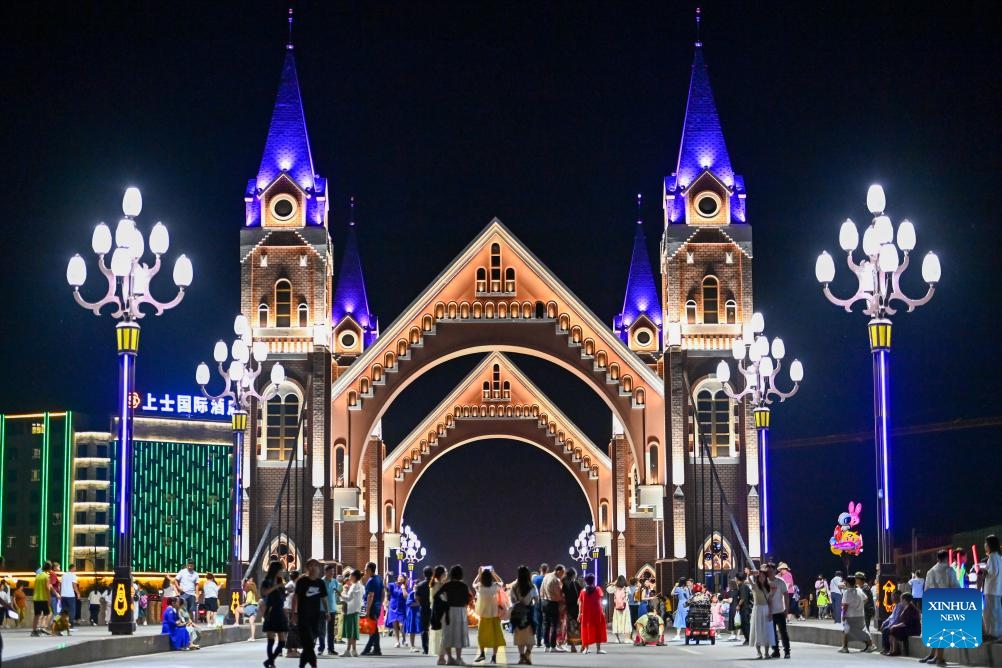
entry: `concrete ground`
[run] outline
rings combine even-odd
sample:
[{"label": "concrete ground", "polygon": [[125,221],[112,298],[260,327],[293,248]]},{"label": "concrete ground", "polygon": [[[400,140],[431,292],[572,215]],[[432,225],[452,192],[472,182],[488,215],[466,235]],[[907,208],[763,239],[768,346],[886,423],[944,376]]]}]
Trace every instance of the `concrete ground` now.
[{"label": "concrete ground", "polygon": [[[681,643],[671,642],[665,647],[637,647],[627,644],[613,644],[605,646],[608,651],[606,655],[545,654],[538,650],[533,651],[533,665],[560,668],[602,667],[627,664],[630,668],[660,668],[665,665],[686,666],[702,665],[760,667],[764,662],[755,660],[755,651],[736,643],[721,640],[715,645],[685,646]],[[140,658],[144,668],[170,667],[175,668],[201,667],[230,668],[259,666],[264,659],[265,643],[260,640],[254,642],[240,642],[208,648],[197,651],[150,655]],[[804,643],[793,643],[791,660],[775,660],[777,668],[808,666],[824,668],[841,668],[845,666],[874,665],[895,666],[918,665],[915,659],[894,659],[874,654],[853,653],[849,655],[839,654],[835,648]],[[383,639],[384,656],[367,658],[322,657],[318,664],[332,666],[341,664],[399,667],[435,666],[435,658],[412,653],[405,649],[395,649]],[[137,665],[137,659],[120,659],[86,664],[91,667],[118,668]],[[499,665],[513,665],[517,663],[517,651],[509,647],[499,655]],[[276,661],[278,668],[298,666],[297,659],[283,658]],[[463,652],[463,659],[471,665],[477,650],[472,648]],[[470,637],[475,642],[475,632]]]}]

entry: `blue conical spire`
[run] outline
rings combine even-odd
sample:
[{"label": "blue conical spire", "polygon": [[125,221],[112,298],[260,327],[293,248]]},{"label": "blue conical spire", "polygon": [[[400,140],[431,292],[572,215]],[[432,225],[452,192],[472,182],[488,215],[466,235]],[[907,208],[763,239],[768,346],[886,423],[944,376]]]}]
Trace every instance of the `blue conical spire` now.
[{"label": "blue conical spire", "polygon": [[257,183],[259,188],[268,186],[282,171],[286,173],[305,191],[312,191],[314,184],[314,171],[293,50],[289,43],[286,53],[278,93],[258,174]]},{"label": "blue conical spire", "polygon": [[346,317],[350,317],[364,329],[363,341],[367,347],[378,335],[378,319],[369,310],[362,266],[356,233],[356,227],[354,217],[355,198],[351,198],[351,218],[346,236],[344,253],[332,302],[332,323],[336,326]]},{"label": "blue conical spire", "polygon": [[[736,222],[745,222],[743,178],[734,172],[727,149],[704,58],[701,41],[695,43],[695,51],[685,117],[676,171],[665,181],[666,207],[670,222],[678,222],[685,216],[680,194],[704,171],[708,171],[732,191],[731,204],[731,214]],[[672,201],[676,196],[679,201]]]},{"label": "blue conical spire", "polygon": [[629,329],[640,315],[644,315],[660,328],[662,320],[658,289],[651,263],[642,221],[640,214],[641,197],[638,193],[637,200],[638,211],[632,256],[628,277],[623,309],[614,322],[614,329],[626,343],[629,339]]}]

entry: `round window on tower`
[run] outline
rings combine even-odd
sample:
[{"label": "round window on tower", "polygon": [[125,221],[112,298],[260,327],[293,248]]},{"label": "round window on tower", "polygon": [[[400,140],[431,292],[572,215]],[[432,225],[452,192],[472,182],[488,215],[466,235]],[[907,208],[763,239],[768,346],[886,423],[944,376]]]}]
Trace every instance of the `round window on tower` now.
[{"label": "round window on tower", "polygon": [[341,347],[345,349],[351,349],[355,347],[357,343],[357,338],[355,333],[351,331],[344,331],[339,335],[338,340]]},{"label": "round window on tower", "polygon": [[651,346],[654,340],[654,334],[649,328],[642,328],[635,331],[634,335],[634,339],[637,345],[641,347],[647,347]]},{"label": "round window on tower", "polygon": [[718,195],[713,192],[707,191],[698,194],[695,203],[696,209],[700,216],[707,218],[713,217],[719,212],[721,205],[721,201]]},{"label": "round window on tower", "polygon": [[291,219],[296,214],[296,202],[290,195],[278,195],[271,201],[271,211],[273,216],[277,219],[283,221]]}]

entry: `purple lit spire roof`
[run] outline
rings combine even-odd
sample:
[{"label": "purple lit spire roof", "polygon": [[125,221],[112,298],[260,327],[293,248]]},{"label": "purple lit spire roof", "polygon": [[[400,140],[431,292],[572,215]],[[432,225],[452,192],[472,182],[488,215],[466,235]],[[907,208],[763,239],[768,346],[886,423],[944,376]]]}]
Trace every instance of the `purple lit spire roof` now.
[{"label": "purple lit spire roof", "polygon": [[378,318],[370,312],[367,297],[354,219],[353,215],[346,236],[345,248],[332,303],[332,322],[336,326],[346,317],[350,317],[365,330],[364,342],[367,347],[378,337]]},{"label": "purple lit spire roof", "polygon": [[708,171],[732,191],[731,200],[732,222],[745,222],[744,183],[743,178],[734,172],[727,149],[702,50],[702,43],[697,40],[696,45],[685,117],[676,171],[665,180],[666,205],[670,222],[684,222],[684,204],[682,194],[704,171]]},{"label": "purple lit spire roof", "polygon": [[623,310],[614,320],[614,329],[625,342],[629,339],[628,330],[642,314],[660,328],[662,323],[659,293],[651,263],[642,221],[638,215],[632,255],[625,296]]},{"label": "purple lit spire roof", "polygon": [[287,47],[277,95],[262,158],[257,176],[248,183],[248,209],[247,226],[260,224],[260,207],[258,201],[251,202],[283,173],[287,174],[309,197],[306,216],[308,224],[322,224],[324,216],[320,199],[326,196],[326,180],[315,174],[307,131],[293,48],[291,42]]}]

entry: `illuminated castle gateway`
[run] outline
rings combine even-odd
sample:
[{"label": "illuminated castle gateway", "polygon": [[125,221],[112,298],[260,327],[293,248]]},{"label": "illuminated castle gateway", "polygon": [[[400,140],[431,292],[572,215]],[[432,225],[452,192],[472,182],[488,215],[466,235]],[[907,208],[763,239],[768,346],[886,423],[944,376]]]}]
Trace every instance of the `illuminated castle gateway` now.
[{"label": "illuminated castle gateway", "polygon": [[[277,98],[260,165],[245,194],[246,216],[241,234],[241,309],[289,375],[275,398],[252,411],[245,461],[244,556],[249,560],[263,534],[297,554],[354,564],[383,559],[398,543],[406,501],[421,475],[444,451],[499,434],[551,452],[580,483],[612,574],[634,575],[645,567],[665,573],[738,564],[738,528],[752,558],[760,556],[757,452],[751,415],[726,397],[712,372],[752,314],[751,231],[746,219],[744,182],[731,167],[700,45],[696,44],[677,169],[665,180],[660,289],[650,262],[641,221],[637,221],[623,309],[610,328],[575,295],[501,222],[493,219],[391,325],[381,330],[368,304],[354,221],[343,234],[336,273],[329,225],[330,184],[316,172],[310,148],[292,45],[287,47]],[[609,443],[593,443],[505,355],[514,350],[540,357],[577,376],[603,400],[611,412],[613,428]],[[401,443],[383,443],[380,419],[409,383],[441,362],[461,354],[483,355],[482,361]],[[286,487],[276,523],[272,512],[291,458],[294,481]],[[694,445],[697,432],[710,451],[717,477]]]}]

